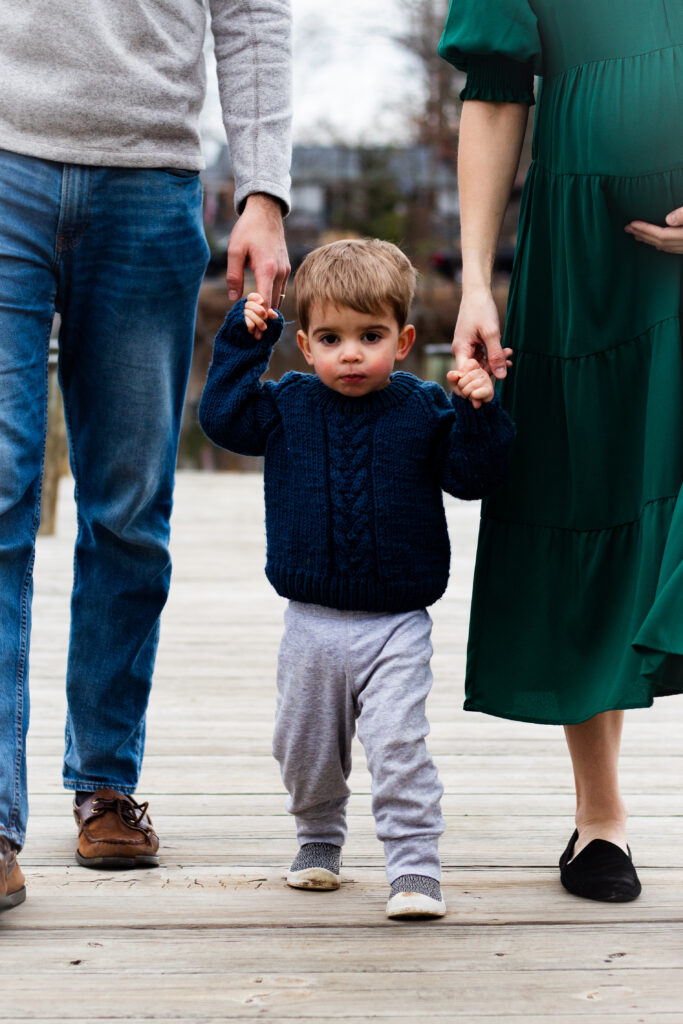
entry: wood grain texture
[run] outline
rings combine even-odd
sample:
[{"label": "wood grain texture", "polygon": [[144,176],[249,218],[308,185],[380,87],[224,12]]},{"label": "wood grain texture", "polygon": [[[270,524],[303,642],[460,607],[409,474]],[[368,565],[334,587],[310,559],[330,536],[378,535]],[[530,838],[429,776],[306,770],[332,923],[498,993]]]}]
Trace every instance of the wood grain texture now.
[{"label": "wood grain texture", "polygon": [[432,612],[435,623],[430,745],[446,788],[443,807],[448,826],[442,842],[447,918],[431,924],[390,922],[383,916],[387,890],[381,847],[375,837],[363,751],[356,743],[342,888],[336,893],[303,893],[287,889],[282,876],[297,846],[278,772],[270,754],[275,668],[284,605],[264,581],[262,481],[260,476],[183,474],[178,477],[173,533],[174,583],[164,619],[148,725],[148,749],[140,789],[161,835],[162,867],[148,872],[99,873],[73,864],[75,829],[60,780],[69,595],[74,527],[68,480],[62,483],[57,536],[39,539],[31,667],[33,712],[29,743],[31,825],[21,862],[27,875],[28,902],[0,917],[0,1020],[116,1024],[123,1021],[200,1024],[296,1021],[413,1024],[427,1020],[489,1024],[578,1024],[589,1019],[630,1024],[683,1024],[683,699],[671,698],[627,716],[622,776],[632,815],[630,839],[645,888],[641,899],[630,905],[597,905],[572,898],[559,885],[556,862],[572,829],[573,799],[570,765],[560,729],[505,722],[461,711],[467,621],[478,507],[449,501],[448,515],[454,554],[449,591]]}]

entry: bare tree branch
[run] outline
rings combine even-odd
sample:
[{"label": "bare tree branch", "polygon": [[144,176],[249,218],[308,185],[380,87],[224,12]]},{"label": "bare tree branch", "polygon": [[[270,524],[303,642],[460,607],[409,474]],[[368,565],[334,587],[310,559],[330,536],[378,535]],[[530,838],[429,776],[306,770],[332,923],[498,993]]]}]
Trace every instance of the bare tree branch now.
[{"label": "bare tree branch", "polygon": [[396,0],[402,13],[404,27],[400,32],[391,31],[390,35],[393,40],[410,52],[417,61],[420,68],[425,99],[423,108],[415,122],[416,141],[438,147],[444,158],[455,160],[456,146],[461,107],[459,93],[464,83],[463,78],[438,55],[437,46],[445,22],[448,9],[448,0]]}]

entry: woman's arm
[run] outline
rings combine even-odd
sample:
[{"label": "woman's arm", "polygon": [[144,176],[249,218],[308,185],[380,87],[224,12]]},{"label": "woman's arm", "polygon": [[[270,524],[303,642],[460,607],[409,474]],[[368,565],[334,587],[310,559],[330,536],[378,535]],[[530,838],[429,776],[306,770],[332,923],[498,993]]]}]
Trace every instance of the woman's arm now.
[{"label": "woman's arm", "polygon": [[464,102],[459,139],[458,172],[461,218],[461,235],[463,270],[463,295],[454,335],[453,350],[457,370],[472,356],[499,379],[505,377],[509,351],[501,348],[500,321],[491,290],[492,272],[501,226],[518,166],[528,118],[528,105],[524,103],[498,103],[473,101]]}]

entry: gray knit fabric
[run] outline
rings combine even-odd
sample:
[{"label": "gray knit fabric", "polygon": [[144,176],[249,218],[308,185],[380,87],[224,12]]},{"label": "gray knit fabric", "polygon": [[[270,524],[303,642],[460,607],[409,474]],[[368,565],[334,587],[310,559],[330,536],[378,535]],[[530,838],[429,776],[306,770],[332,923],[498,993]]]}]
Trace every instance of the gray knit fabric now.
[{"label": "gray knit fabric", "polygon": [[205,93],[206,76],[203,53],[208,9],[214,36],[221,102],[236,181],[236,205],[252,192],[266,192],[288,202],[291,116],[290,0],[28,0],[1,0],[0,15],[0,148],[53,161],[91,165],[199,170],[204,166],[199,142],[199,116]]},{"label": "gray knit fabric", "polygon": [[391,885],[390,894],[390,898],[400,893],[407,892],[415,892],[430,897],[435,900],[442,901],[442,895],[439,883],[436,879],[426,876],[420,875],[408,874],[399,876]]},{"label": "gray knit fabric", "polygon": [[291,866],[290,871],[296,872],[313,868],[320,868],[338,875],[340,871],[341,859],[341,848],[333,844],[325,843],[307,843],[301,847]]},{"label": "gray knit fabric", "polygon": [[372,778],[372,807],[378,837],[384,844],[388,881],[406,873],[440,878],[438,838],[445,828],[439,805],[443,789],[424,741],[429,729],[424,705],[431,686],[431,619],[425,610],[399,614],[347,612],[310,604],[291,602],[285,613],[285,629],[278,660],[278,700],[273,747],[289,797],[286,809],[295,815],[299,844],[330,843],[342,847],[346,836],[346,806],[350,792],[347,782],[351,769],[351,744],[358,718],[358,730]]}]

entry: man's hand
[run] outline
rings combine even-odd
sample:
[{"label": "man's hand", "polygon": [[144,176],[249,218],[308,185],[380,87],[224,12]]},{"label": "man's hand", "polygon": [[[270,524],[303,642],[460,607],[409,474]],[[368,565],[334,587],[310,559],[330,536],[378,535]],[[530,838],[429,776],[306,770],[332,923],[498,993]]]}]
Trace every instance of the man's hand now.
[{"label": "man's hand", "polygon": [[254,335],[257,331],[260,338],[267,329],[267,321],[276,318],[277,314],[275,310],[267,306],[262,296],[255,292],[249,294],[244,308],[244,315],[248,332]]},{"label": "man's hand", "polygon": [[634,221],[626,226],[625,231],[633,236],[636,241],[643,242],[663,252],[674,254],[683,254],[683,206],[668,214],[666,218],[667,227],[663,227],[643,221]]},{"label": "man's hand", "polygon": [[491,291],[485,288],[481,288],[463,295],[455,330],[452,348],[457,370],[462,371],[468,362],[473,360],[487,372],[500,379],[504,378],[511,363],[509,358],[512,354],[512,349],[501,347],[501,333],[499,315]]},{"label": "man's hand", "polygon": [[[226,276],[229,299],[236,302],[241,296],[244,288],[244,271],[248,266],[254,273],[257,293],[262,297],[267,308],[280,308],[290,273],[290,265],[285,241],[282,211],[279,202],[270,196],[258,193],[248,196],[244,209],[232,231],[228,248],[228,263]],[[255,336],[260,337],[258,330]]]},{"label": "man's hand", "polygon": [[448,372],[447,376],[453,387],[454,392],[464,398],[469,400],[476,410],[483,404],[492,401],[494,394],[494,388],[492,380],[488,373],[480,366],[476,359],[472,358],[465,361],[460,369]]}]

